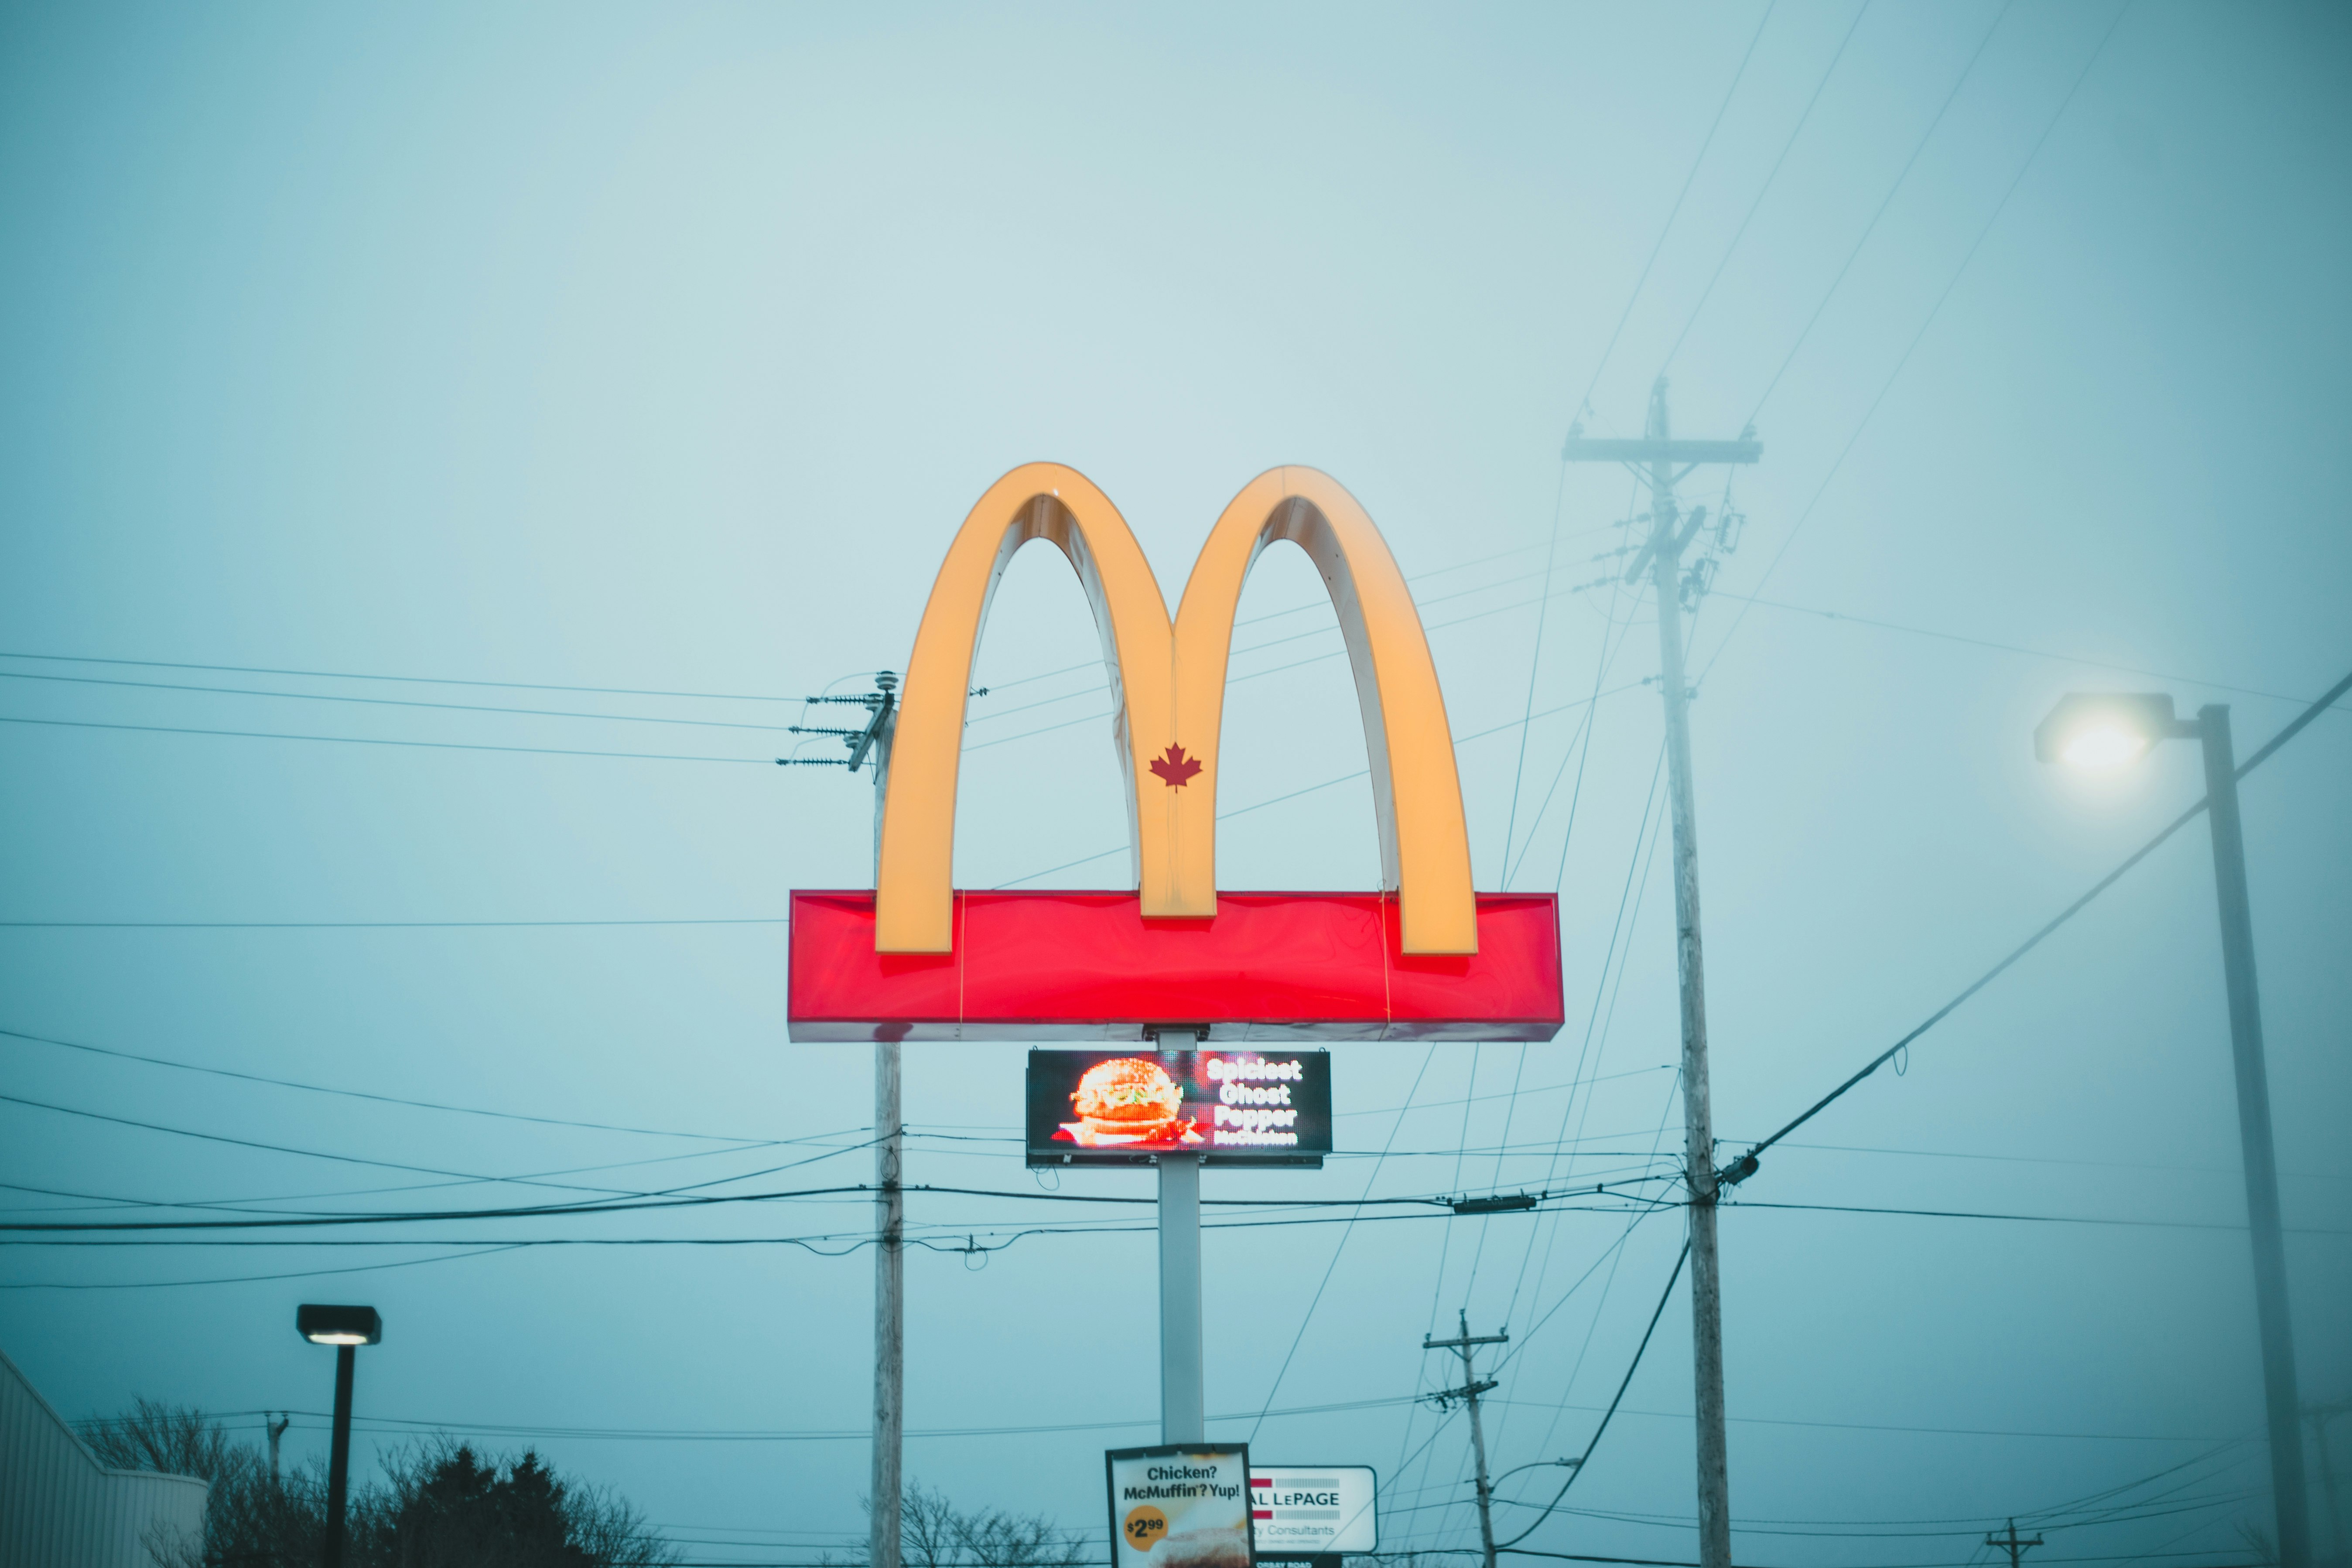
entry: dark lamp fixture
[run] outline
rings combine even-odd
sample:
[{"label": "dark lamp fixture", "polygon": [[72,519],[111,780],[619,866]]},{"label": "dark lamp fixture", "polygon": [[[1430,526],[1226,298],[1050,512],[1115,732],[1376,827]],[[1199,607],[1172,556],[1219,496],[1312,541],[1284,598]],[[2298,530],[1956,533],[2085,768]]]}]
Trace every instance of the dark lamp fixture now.
[{"label": "dark lamp fixture", "polygon": [[358,1306],[303,1304],[298,1308],[298,1331],[311,1342],[331,1345],[372,1345],[379,1343],[383,1333],[380,1315],[373,1307]]}]

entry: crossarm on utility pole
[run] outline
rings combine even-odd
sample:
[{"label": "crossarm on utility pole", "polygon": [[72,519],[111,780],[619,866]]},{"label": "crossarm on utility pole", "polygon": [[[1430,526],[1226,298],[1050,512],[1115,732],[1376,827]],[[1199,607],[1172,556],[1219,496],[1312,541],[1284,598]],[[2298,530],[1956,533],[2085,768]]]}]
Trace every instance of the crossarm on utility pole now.
[{"label": "crossarm on utility pole", "polygon": [[1750,437],[1736,440],[1620,439],[1587,437],[1572,433],[1563,446],[1562,459],[1569,462],[1615,462],[1643,465],[1752,464],[1761,460],[1761,442]]}]

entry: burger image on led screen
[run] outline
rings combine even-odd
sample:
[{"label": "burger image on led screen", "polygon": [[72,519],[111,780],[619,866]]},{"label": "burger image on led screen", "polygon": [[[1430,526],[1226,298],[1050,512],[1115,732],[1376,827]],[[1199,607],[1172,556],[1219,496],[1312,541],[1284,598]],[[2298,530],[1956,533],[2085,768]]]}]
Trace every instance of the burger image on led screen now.
[{"label": "burger image on led screen", "polygon": [[1179,1087],[1160,1064],[1148,1058],[1126,1058],[1101,1061],[1086,1071],[1071,1097],[1079,1126],[1096,1138],[1150,1141],[1164,1137],[1177,1122],[1182,1103]]}]

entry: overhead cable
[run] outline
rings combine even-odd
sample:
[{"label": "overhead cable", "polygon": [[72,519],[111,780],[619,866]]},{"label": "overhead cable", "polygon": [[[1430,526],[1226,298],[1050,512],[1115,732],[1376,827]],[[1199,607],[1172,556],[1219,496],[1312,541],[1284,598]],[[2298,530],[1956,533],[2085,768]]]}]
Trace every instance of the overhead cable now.
[{"label": "overhead cable", "polygon": [[397,683],[692,700],[800,703],[803,699],[789,696],[552,684],[460,678],[435,678],[373,673],[64,655],[47,653],[0,651],[0,659],[8,659],[331,679],[346,679]]},{"label": "overhead cable", "polygon": [[1768,5],[1727,86],[1696,153],[1624,306],[1570,417],[1580,419],[1608,363],[1701,167],[1778,2]]},{"label": "overhead cable", "polygon": [[1932,117],[1886,194],[1863,230],[1751,411],[1748,421],[1751,426],[1774,392],[1903,186],[1982,58],[1992,38],[2016,1],[2006,0],[1997,12],[1934,116]]},{"label": "overhead cable", "polygon": [[777,764],[781,759],[666,753],[326,735],[49,719],[0,715],[0,723],[143,732],[488,752],[769,766]]},{"label": "overhead cable", "polygon": [[0,1026],[0,1037],[186,1071],[311,1092],[473,1116],[599,1131],[755,1145],[770,1141],[563,1119],[416,1100],[331,1087],[221,1068],[205,1066]]},{"label": "overhead cable", "polygon": [[[46,1222],[0,1220],[0,1234],[239,1230],[521,1218],[564,1217],[866,1194],[875,1189],[866,1184],[823,1188],[694,1196],[660,1195],[620,1200],[453,1210],[289,1215],[236,1219]],[[1423,1194],[1383,1198],[1202,1198],[1203,1205],[1261,1209],[1355,1208],[1365,1206],[1409,1205],[1450,1211],[1459,1194]],[[1156,1205],[1157,1198],[907,1184],[903,1190],[910,1194],[988,1197],[1029,1202],[1122,1205]],[[1651,1175],[1542,1194],[1545,1203],[1577,1195],[1626,1196],[1614,1189],[1667,1179]]]},{"label": "overhead cable", "polygon": [[2020,655],[2029,658],[2169,681],[2216,690],[2298,704],[2308,700],[2299,696],[2203,679],[2194,677],[2029,648],[2021,646],[1773,600],[1710,587],[1709,595],[1838,622]]},{"label": "overhead cable", "polygon": [[1871,5],[1871,0],[1864,0],[1846,29],[1775,161],[1739,224],[1677,337],[1661,363],[1662,371],[1670,366],[1696,321],[1789,156]]},{"label": "overhead cable", "polygon": [[1688,1258],[1690,1246],[1687,1238],[1677,1256],[1677,1260],[1624,1375],[1581,1455],[1578,1458],[1552,1500],[1526,1529],[1504,1542],[1496,1543],[1497,1551],[1515,1546],[1541,1524],[1582,1474],[1627,1391]]},{"label": "overhead cable", "polygon": [[[2210,797],[2201,797],[2097,883],[1915,1028],[1789,1122],[1750,1148],[1718,1178],[1735,1183],[1752,1172],[1760,1155],[1828,1107],[1979,993],[2115,884],[2179,830],[2209,808]],[[2352,689],[2352,674],[2347,675],[2237,767],[2234,777],[2242,780]]]},{"label": "overhead cable", "polygon": [[[1947,303],[2096,64],[2133,2],[2123,0],[2100,38],[1947,283],[1786,535],[1755,585],[1759,587],[1770,578],[1907,364]],[[1745,604],[1700,671],[1697,683],[1702,686],[1728,642],[1737,634],[1751,605]]]},{"label": "overhead cable", "polygon": [[493,714],[660,724],[786,732],[789,726],[685,718],[555,710],[373,697],[342,693],[296,692],[6,670],[0,670],[0,679],[167,691],[316,701]]}]

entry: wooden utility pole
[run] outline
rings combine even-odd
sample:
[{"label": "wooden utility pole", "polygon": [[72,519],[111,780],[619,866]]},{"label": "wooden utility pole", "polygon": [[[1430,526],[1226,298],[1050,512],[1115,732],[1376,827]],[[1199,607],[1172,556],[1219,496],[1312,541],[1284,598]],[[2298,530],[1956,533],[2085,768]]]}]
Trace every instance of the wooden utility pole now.
[{"label": "wooden utility pole", "polygon": [[1629,584],[1649,567],[1656,603],[1670,791],[1685,1119],[1685,1176],[1689,1204],[1700,1561],[1704,1568],[1731,1568],[1717,1216],[1717,1175],[1712,1131],[1695,816],[1681,609],[1685,586],[1680,560],[1704,521],[1704,508],[1685,522],[1676,508],[1674,485],[1690,468],[1703,463],[1755,463],[1762,449],[1750,432],[1735,441],[1676,441],[1671,435],[1664,375],[1652,389],[1644,436],[1641,440],[1588,439],[1573,429],[1563,449],[1563,461],[1619,461],[1635,468],[1647,482],[1651,501],[1651,532],[1624,574]]},{"label": "wooden utility pole", "polygon": [[[877,1041],[875,1062],[877,1233],[874,1347],[873,1435],[869,1495],[869,1568],[902,1568],[900,1542],[903,1436],[903,1166],[904,1131],[901,1106],[901,1043],[892,1039]],[[875,870],[877,887],[891,747],[895,733],[898,675],[884,670],[876,676],[874,692],[856,697],[824,695],[805,699],[805,702],[863,706],[870,716],[862,727],[790,725],[793,734],[837,736],[849,752],[846,757],[779,759],[780,763],[805,765],[845,765],[852,773],[871,763],[875,790],[873,829]]]},{"label": "wooden utility pole", "polygon": [[2019,1568],[2024,1550],[2044,1543],[2040,1535],[2028,1539],[2019,1537],[2013,1517],[2008,1522],[2006,1537],[1987,1532],[1986,1542],[1988,1546],[2002,1548],[2008,1552],[2011,1568]]},{"label": "wooden utility pole", "polygon": [[[875,1301],[875,1366],[869,1558],[870,1568],[900,1568],[903,1435],[904,1267],[903,1123],[901,1096],[901,1042],[888,1039],[876,1043],[876,1164],[877,1238]],[[876,800],[874,839],[877,886],[890,750],[895,730],[895,675],[885,671],[877,678],[877,697],[868,745],[852,749],[851,770],[871,756]]]},{"label": "wooden utility pole", "polygon": [[1424,1335],[1424,1349],[1453,1349],[1462,1357],[1465,1383],[1459,1387],[1444,1390],[1432,1396],[1442,1405],[1458,1398],[1465,1402],[1469,1415],[1474,1448],[1476,1496],[1485,1568],[1496,1568],[1496,1549],[1491,1517],[1491,1489],[1478,1397],[1499,1385],[1495,1379],[1479,1380],[1475,1375],[1474,1359],[1475,1346],[1508,1342],[1507,1331],[1490,1336],[1470,1336],[1466,1322],[1466,1310],[1458,1313],[1459,1337],[1440,1342]]}]

